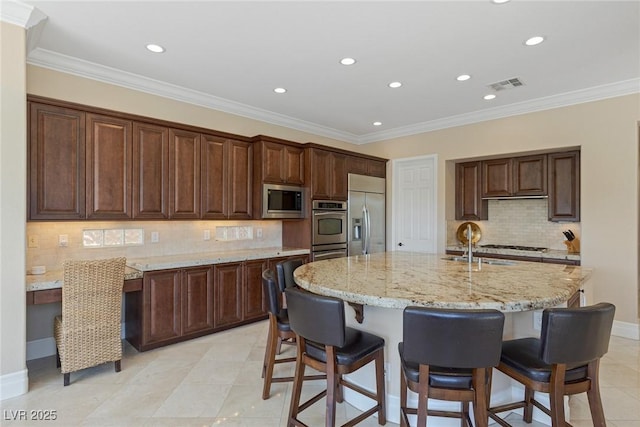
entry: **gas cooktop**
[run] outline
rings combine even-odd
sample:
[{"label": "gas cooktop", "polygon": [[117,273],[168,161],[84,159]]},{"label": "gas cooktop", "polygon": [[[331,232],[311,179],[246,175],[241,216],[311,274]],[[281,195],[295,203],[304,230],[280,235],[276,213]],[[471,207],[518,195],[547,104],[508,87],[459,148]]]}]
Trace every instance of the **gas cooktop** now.
[{"label": "gas cooktop", "polygon": [[507,249],[524,251],[539,252],[546,252],[547,248],[512,245],[505,245],[491,244],[486,245],[481,245],[482,248],[497,249]]}]

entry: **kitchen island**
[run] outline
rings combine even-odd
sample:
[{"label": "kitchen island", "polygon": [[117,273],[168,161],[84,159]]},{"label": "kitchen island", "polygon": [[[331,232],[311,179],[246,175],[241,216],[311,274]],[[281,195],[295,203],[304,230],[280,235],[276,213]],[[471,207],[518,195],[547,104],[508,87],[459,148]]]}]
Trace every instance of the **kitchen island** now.
[{"label": "kitchen island", "polygon": [[[506,313],[504,339],[538,335],[534,322],[534,310],[565,305],[579,295],[591,275],[591,270],[582,267],[530,262],[518,262],[502,265],[474,262],[471,267],[465,262],[449,260],[447,255],[403,252],[385,252],[309,263],[298,268],[294,273],[295,282],[301,287],[315,293],[337,297],[355,306],[356,310],[363,307],[360,325],[351,314],[347,316],[348,326],[360,328],[384,337],[386,344],[385,360],[386,364],[388,419],[393,422],[399,421],[399,376],[400,368],[397,345],[402,339],[402,308],[411,305],[464,309],[496,309]],[[522,388],[494,369],[491,404],[496,405],[520,398]],[[373,367],[367,366],[348,377],[353,381],[369,389],[374,390]],[[346,388],[345,400],[357,408],[366,408],[368,402]],[[458,403],[435,401],[429,406],[438,409],[458,410]],[[459,425],[459,420],[434,418],[429,425]],[[550,425],[548,417],[536,410],[533,416],[537,420]],[[415,404],[415,395],[410,392],[410,399]]]}]

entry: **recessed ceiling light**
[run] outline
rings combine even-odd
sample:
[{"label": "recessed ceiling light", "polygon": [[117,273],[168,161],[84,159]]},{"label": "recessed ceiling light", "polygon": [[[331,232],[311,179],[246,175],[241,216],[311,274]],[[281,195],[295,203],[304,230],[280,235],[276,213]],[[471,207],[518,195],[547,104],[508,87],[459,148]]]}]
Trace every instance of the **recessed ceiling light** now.
[{"label": "recessed ceiling light", "polygon": [[542,36],[534,36],[525,41],[525,44],[528,46],[534,46],[539,44],[543,42],[546,39]]},{"label": "recessed ceiling light", "polygon": [[165,48],[159,45],[155,44],[147,44],[146,47],[148,50],[154,53],[161,53],[165,52]]},{"label": "recessed ceiling light", "polygon": [[465,74],[461,74],[463,75],[459,75],[456,79],[459,81],[465,81],[470,79],[471,77],[472,76]]},{"label": "recessed ceiling light", "polygon": [[483,97],[484,100],[492,100],[496,98],[496,95],[492,94],[488,94]]},{"label": "recessed ceiling light", "polygon": [[402,83],[397,81],[393,82],[392,82],[387,85],[391,88],[398,88],[402,86]]},{"label": "recessed ceiling light", "polygon": [[503,4],[508,2],[511,0],[492,0],[492,3],[497,4]]},{"label": "recessed ceiling light", "polygon": [[274,92],[280,94],[285,93],[288,91],[284,88],[280,87],[274,89]]},{"label": "recessed ceiling light", "polygon": [[382,122],[378,121],[372,123],[374,124],[372,125],[377,126],[381,126],[382,124]]},{"label": "recessed ceiling light", "polygon": [[356,61],[354,58],[346,57],[342,59],[341,58],[340,63],[343,65],[352,65],[356,63]]}]

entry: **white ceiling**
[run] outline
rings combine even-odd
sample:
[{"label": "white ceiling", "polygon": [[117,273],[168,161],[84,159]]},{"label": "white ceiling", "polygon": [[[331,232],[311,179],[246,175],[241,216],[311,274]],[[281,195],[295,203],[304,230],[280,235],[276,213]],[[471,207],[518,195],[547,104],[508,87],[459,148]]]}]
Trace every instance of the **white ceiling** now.
[{"label": "white ceiling", "polygon": [[[110,1],[25,1],[47,16],[32,39],[28,62],[314,133],[356,143],[364,143],[419,132],[640,91],[640,1],[512,1],[499,5],[486,0],[470,1],[298,1],[294,2],[274,1]],[[525,86],[497,92],[494,101],[484,101],[483,95],[493,92],[486,86],[516,76]],[[165,54],[152,54],[145,49],[146,43],[157,43],[167,48]],[[536,47],[524,46],[525,39],[542,34],[547,40]],[[359,61],[348,68],[338,62],[347,55]],[[465,73],[473,77],[465,82],[456,82],[456,76]],[[386,85],[393,81],[402,81],[403,87],[393,90]],[[276,87],[285,87],[289,92],[279,95],[272,91]],[[381,121],[383,126],[373,127],[373,121]]]}]

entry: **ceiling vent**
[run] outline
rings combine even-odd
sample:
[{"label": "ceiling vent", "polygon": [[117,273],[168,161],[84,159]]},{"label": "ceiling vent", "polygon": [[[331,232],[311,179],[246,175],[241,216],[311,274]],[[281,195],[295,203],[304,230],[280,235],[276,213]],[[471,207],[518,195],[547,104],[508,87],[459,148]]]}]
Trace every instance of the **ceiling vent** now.
[{"label": "ceiling vent", "polygon": [[500,91],[508,89],[516,88],[525,85],[519,78],[513,78],[505,80],[499,82],[488,85],[488,87],[495,91]]}]

